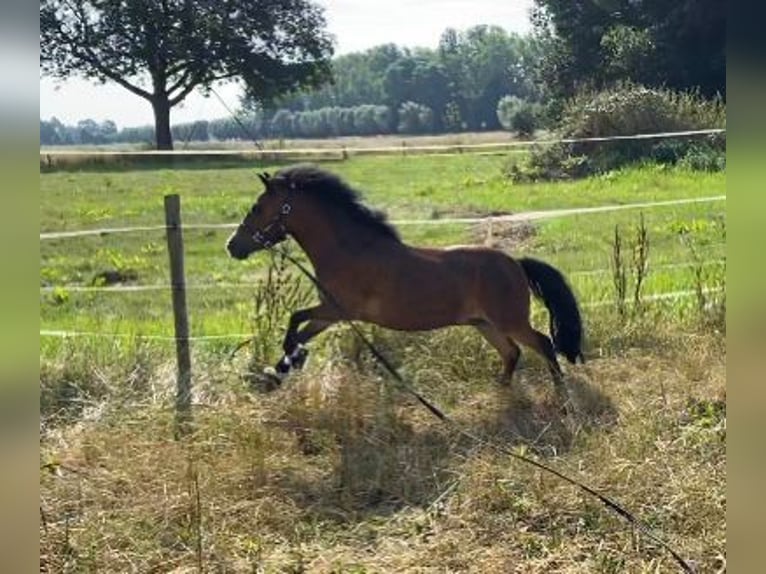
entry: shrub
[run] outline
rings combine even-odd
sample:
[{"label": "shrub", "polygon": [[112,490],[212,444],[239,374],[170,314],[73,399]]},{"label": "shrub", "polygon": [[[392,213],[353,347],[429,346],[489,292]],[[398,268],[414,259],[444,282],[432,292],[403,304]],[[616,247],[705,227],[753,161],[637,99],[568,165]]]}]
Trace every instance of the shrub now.
[{"label": "shrub", "polygon": [[361,105],[354,108],[354,116],[353,121],[357,135],[373,135],[383,133],[387,133],[388,129],[389,115],[389,111],[386,106],[370,105]]},{"label": "shrub", "polygon": [[725,108],[720,99],[706,100],[693,92],[676,92],[671,90],[650,88],[628,83],[618,85],[614,88],[597,93],[585,92],[574,97],[565,107],[560,128],[564,137],[578,138],[621,135],[725,127]]},{"label": "shrub", "polygon": [[726,167],[726,155],[724,150],[709,145],[691,146],[682,157],[678,160],[678,164],[688,169],[700,171],[723,171]]},{"label": "shrub", "polygon": [[516,132],[519,136],[531,136],[540,126],[540,118],[542,114],[541,105],[527,101],[515,96],[505,96],[498,101],[497,114],[498,120],[505,129]]},{"label": "shrub", "polygon": [[577,156],[571,154],[570,146],[562,145],[546,145],[544,146],[535,146],[529,156],[517,162],[513,161],[506,165],[506,175],[515,181],[561,180],[584,177],[594,172],[588,157],[583,155]]},{"label": "shrub", "polygon": [[[578,95],[566,104],[559,127],[559,135],[565,139],[581,139],[693,130],[725,127],[725,106],[720,99],[706,100],[694,93],[648,88],[633,84],[622,84],[600,93],[586,92]],[[691,168],[725,169],[725,135],[674,139],[653,139],[566,143],[533,150],[528,159],[510,168],[510,176],[517,180],[558,179],[579,177],[612,170],[631,163],[646,161],[668,164],[681,163]]]}]

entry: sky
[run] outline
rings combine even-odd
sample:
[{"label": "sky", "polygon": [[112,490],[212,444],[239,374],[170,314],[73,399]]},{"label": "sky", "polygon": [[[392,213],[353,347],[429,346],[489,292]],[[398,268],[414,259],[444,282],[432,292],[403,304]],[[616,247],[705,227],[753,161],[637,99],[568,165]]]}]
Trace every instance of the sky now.
[{"label": "sky", "polygon": [[[449,27],[464,29],[480,24],[498,25],[512,32],[525,33],[530,31],[529,12],[534,0],[318,0],[319,5],[325,6],[329,32],[336,38],[335,55],[364,50],[379,44],[392,42],[402,46],[421,46],[435,48],[443,30]],[[40,77],[40,117],[47,120],[54,116],[66,124],[73,124],[82,119],[90,118],[100,122],[110,118],[120,128],[154,123],[151,108],[146,101],[113,84],[97,84],[79,79],[73,79],[63,82]],[[225,107],[214,97],[206,98],[195,92],[171,111],[171,122],[179,123],[201,119],[212,119],[228,116]],[[230,108],[236,109],[240,89],[230,84],[215,89]]]}]

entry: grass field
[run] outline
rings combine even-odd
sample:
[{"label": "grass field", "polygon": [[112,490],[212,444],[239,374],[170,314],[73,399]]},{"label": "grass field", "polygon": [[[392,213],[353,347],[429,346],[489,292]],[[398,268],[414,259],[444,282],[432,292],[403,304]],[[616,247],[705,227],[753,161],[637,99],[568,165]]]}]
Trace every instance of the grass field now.
[{"label": "grass field", "polygon": [[[590,499],[554,479],[456,437],[406,397],[381,384],[382,374],[342,326],[317,339],[308,368],[271,395],[251,389],[248,372],[274,360],[289,310],[313,297],[306,286],[292,293],[266,282],[271,259],[265,254],[241,264],[223,253],[226,230],[185,231],[188,284],[199,287],[188,293],[193,336],[255,333],[257,342],[230,359],[237,337],[193,344],[196,433],[181,444],[172,439],[173,341],[144,340],[139,335],[173,335],[169,291],[81,291],[105,272],[118,271],[134,285],[167,284],[167,255],[162,231],[41,241],[41,328],[123,334],[124,338],[41,338],[41,510],[41,556],[48,570],[148,571],[327,572],[655,572],[675,569],[669,557]],[[569,278],[584,308],[589,363],[566,370],[573,409],[563,416],[543,366],[528,354],[511,388],[498,387],[493,378],[500,365],[486,344],[467,328],[408,335],[364,327],[414,384],[473,432],[530,453],[618,497],[707,572],[725,568],[725,364],[722,293],[703,295],[703,289],[723,289],[725,246],[724,201],[574,216],[516,225],[402,225],[403,239],[417,244],[489,243],[516,255],[532,255],[558,266]],[[496,156],[358,157],[326,165],[362,190],[368,203],[385,210],[391,219],[436,219],[725,195],[725,175],[644,166],[574,183],[513,185],[501,175],[507,158]],[[41,173],[41,232],[163,224],[162,195],[180,193],[185,223],[237,223],[260,190],[252,168],[196,164],[188,169],[101,170]],[[699,296],[644,303],[617,313],[611,270],[615,226],[619,227],[631,287],[632,245],[642,215],[649,239],[649,264],[641,298],[674,291],[699,290]],[[271,265],[271,272],[289,283],[297,277]],[[545,314],[536,307],[535,320],[545,326]]]}]

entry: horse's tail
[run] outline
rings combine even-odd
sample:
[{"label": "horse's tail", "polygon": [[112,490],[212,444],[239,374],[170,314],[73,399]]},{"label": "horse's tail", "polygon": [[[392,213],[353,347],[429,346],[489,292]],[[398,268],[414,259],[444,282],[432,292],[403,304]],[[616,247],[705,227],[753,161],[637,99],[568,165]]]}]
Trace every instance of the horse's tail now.
[{"label": "horse's tail", "polygon": [[530,289],[534,295],[542,300],[550,314],[550,330],[554,345],[557,351],[565,356],[573,365],[579,357],[581,362],[585,362],[581,349],[583,331],[581,317],[575,295],[561,273],[554,267],[541,261],[529,258],[521,258],[519,262],[527,276]]}]

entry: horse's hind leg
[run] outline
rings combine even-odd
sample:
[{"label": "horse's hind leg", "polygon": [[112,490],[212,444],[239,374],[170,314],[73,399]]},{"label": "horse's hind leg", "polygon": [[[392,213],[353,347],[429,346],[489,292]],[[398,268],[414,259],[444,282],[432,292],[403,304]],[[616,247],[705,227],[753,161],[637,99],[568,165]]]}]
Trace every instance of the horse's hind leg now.
[{"label": "horse's hind leg", "polygon": [[529,347],[535,351],[546,360],[552,377],[557,386],[563,384],[563,373],[557,359],[553,344],[549,337],[536,330],[531,325],[527,324],[523,327],[515,329],[511,334],[515,340]]},{"label": "horse's hind leg", "polygon": [[509,384],[519,358],[521,350],[517,344],[490,323],[482,321],[474,325],[491,345],[495,348],[502,358],[504,368],[499,380],[504,384]]}]

